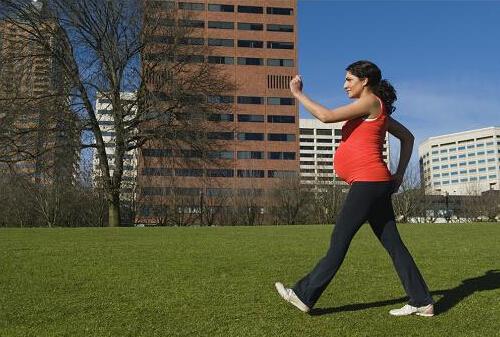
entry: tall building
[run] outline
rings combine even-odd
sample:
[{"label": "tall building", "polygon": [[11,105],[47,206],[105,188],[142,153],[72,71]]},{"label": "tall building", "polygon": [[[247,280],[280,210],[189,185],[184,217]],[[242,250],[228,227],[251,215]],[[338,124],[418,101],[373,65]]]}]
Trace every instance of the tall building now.
[{"label": "tall building", "polygon": [[[344,122],[332,123],[324,123],[316,119],[300,119],[300,169],[301,181],[306,184],[344,183],[338,178],[337,178],[334,171],[333,160],[335,153],[340,144],[342,137],[341,130]],[[389,166],[389,148],[388,136],[383,149],[383,158]]]},{"label": "tall building", "polygon": [[[74,181],[78,167],[79,135],[77,129],[77,120],[69,107],[69,88],[65,83],[62,68],[52,53],[32,39],[30,32],[36,28],[29,22],[0,19],[0,101],[3,117],[1,130],[6,141],[2,144],[0,150],[2,154],[12,160],[15,173],[30,176],[39,182],[49,183],[55,181],[63,183],[70,183]],[[53,30],[54,25],[42,1],[32,1],[33,9],[39,11],[44,23],[38,34],[44,34],[44,29]],[[48,38],[51,49],[64,48],[65,42],[63,36],[51,33]]]},{"label": "tall building", "polygon": [[421,174],[421,179],[428,194],[471,195],[478,195],[487,190],[500,190],[500,127],[489,127],[487,128],[479,129],[431,137],[420,144],[418,149]]},{"label": "tall building", "polygon": [[[235,0],[198,1],[180,2],[167,1],[170,7],[174,6],[189,13],[190,21],[183,23],[193,27],[196,34],[195,43],[211,46],[210,55],[205,55],[204,61],[218,65],[239,88],[217,99],[228,104],[227,112],[219,116],[220,129],[208,137],[225,141],[226,146],[221,152],[212,155],[221,160],[222,164],[216,167],[192,166],[188,168],[174,167],[170,168],[160,167],[153,157],[161,157],[171,149],[144,148],[139,163],[139,181],[142,193],[140,218],[156,217],[155,209],[166,205],[161,197],[166,194],[193,197],[191,203],[181,207],[188,212],[199,212],[204,202],[212,196],[262,194],[269,190],[280,177],[299,175],[298,105],[289,90],[289,81],[297,73],[297,30],[296,21],[297,7],[296,0],[258,0],[250,2]],[[264,207],[262,200],[254,206],[263,211]],[[184,212],[178,208],[173,212]]]}]

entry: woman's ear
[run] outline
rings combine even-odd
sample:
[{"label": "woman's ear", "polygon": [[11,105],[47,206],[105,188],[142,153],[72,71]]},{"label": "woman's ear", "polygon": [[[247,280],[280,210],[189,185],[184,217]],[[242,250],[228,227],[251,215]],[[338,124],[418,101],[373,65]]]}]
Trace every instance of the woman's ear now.
[{"label": "woman's ear", "polygon": [[368,85],[368,78],[366,78],[362,80],[362,84],[364,88],[365,87]]}]

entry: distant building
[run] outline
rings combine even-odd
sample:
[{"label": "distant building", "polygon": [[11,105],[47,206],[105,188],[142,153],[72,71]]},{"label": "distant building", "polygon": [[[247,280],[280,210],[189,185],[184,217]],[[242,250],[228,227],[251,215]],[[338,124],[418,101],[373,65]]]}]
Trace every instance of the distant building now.
[{"label": "distant building", "polygon": [[[61,63],[51,53],[32,40],[30,33],[31,26],[24,21],[0,20],[0,100],[2,116],[0,132],[7,132],[5,141],[0,144],[1,155],[8,156],[14,163],[11,167],[15,174],[27,176],[40,183],[50,183],[73,184],[78,173],[79,141],[78,121],[76,116],[71,110],[69,104],[69,87],[64,79]],[[40,30],[54,28],[54,24],[45,10],[44,1],[33,1],[33,5],[45,21]],[[66,43],[64,35],[50,32],[51,38],[48,42],[52,49],[64,48]]]},{"label": "distant building", "polygon": [[[115,131],[113,113],[113,108],[110,100],[101,93],[98,93],[95,107],[96,115],[103,138],[105,146],[111,177],[113,174],[115,163]],[[137,172],[137,149],[124,154],[123,170],[121,194],[122,199],[126,202],[133,202],[136,184]],[[95,186],[99,185],[102,174],[99,165],[99,161],[96,150],[94,150],[93,157],[93,181]],[[122,100],[128,100],[135,101],[135,97],[134,93],[125,92],[121,94]],[[132,110],[136,109],[134,106]]]},{"label": "distant building", "polygon": [[418,149],[421,174],[421,179],[428,194],[471,195],[478,195],[487,190],[500,190],[500,127],[490,127],[485,128],[431,137],[420,144]]},{"label": "distant building", "polygon": [[[343,181],[336,177],[333,164],[333,160],[335,153],[339,146],[342,138],[341,130],[344,122],[332,123],[324,123],[316,119],[300,119],[300,169],[301,181],[305,184],[319,184],[341,182]],[[389,166],[389,146],[388,137],[386,137],[386,142],[383,149],[383,158]]]}]

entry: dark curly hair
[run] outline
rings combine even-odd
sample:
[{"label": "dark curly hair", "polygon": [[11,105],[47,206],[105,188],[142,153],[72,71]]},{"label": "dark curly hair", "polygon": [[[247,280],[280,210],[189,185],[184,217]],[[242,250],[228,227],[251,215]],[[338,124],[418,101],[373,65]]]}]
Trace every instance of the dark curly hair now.
[{"label": "dark curly hair", "polygon": [[379,67],[372,62],[366,60],[362,60],[353,63],[345,69],[353,75],[361,79],[368,78],[368,85],[374,94],[382,100],[386,108],[387,113],[390,114],[397,109],[392,105],[397,99],[396,91],[389,81],[383,79]]}]

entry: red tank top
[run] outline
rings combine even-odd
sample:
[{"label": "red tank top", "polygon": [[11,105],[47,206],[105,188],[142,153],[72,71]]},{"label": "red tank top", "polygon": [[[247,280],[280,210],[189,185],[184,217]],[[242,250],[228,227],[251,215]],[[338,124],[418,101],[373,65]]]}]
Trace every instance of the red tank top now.
[{"label": "red tank top", "polygon": [[385,137],[388,127],[388,116],[385,111],[382,101],[379,99],[381,108],[381,112],[374,120],[366,120],[361,117],[347,121],[342,128],[342,139],[340,144],[334,155],[334,168],[337,175],[343,180],[350,184],[357,181],[391,181],[391,174],[382,157],[383,145],[385,141]]}]

